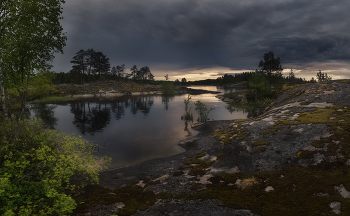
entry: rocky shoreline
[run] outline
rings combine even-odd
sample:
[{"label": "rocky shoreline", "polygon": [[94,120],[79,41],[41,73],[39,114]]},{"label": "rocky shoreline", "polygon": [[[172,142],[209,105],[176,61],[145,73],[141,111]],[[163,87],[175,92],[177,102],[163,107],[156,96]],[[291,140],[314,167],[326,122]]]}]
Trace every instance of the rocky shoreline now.
[{"label": "rocky shoreline", "polygon": [[186,152],[169,157],[154,159],[128,167],[101,172],[99,185],[89,186],[73,196],[80,203],[74,214],[89,215],[237,215],[245,216],[252,215],[350,215],[350,80],[338,80],[297,86],[286,91],[266,109],[265,113],[255,118],[230,121],[211,121],[193,127],[200,133],[178,143],[186,149]]}]

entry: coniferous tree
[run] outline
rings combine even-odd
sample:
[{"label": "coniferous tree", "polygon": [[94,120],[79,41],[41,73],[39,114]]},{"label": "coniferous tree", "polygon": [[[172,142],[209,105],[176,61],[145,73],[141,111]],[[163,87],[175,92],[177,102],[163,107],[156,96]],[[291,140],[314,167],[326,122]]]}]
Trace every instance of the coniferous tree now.
[{"label": "coniferous tree", "polygon": [[123,77],[124,73],[125,64],[121,64],[120,66],[118,65],[116,69],[117,69],[117,73],[118,81],[120,80],[120,77]]},{"label": "coniferous tree", "polygon": [[96,52],[95,57],[94,65],[95,71],[95,73],[97,73],[100,80],[101,74],[108,75],[110,68],[109,58],[108,58],[101,52]]},{"label": "coniferous tree", "polygon": [[136,65],[135,65],[130,69],[131,73],[132,79],[135,80],[137,79],[138,71],[138,69]]},{"label": "coniferous tree", "polygon": [[81,51],[78,51],[71,61],[71,63],[75,64],[72,67],[71,73],[74,74],[78,74],[78,75],[80,78],[81,84],[84,84],[85,80],[84,79],[85,74],[87,70],[87,66],[88,66],[86,59],[86,53],[84,50],[80,50]]},{"label": "coniferous tree", "polygon": [[87,71],[88,80],[90,79],[90,75],[95,73],[92,71],[94,71],[95,59],[96,51],[93,49],[88,49],[85,53],[86,57]]},{"label": "coniferous tree", "polygon": [[295,75],[293,71],[293,70],[292,68],[289,74],[289,78],[292,86],[293,85],[295,84]]},{"label": "coniferous tree", "polygon": [[283,70],[281,66],[280,58],[275,59],[273,52],[269,51],[271,52],[264,54],[263,59],[264,57],[264,62],[262,59],[259,64],[259,68],[266,74],[271,88],[272,84],[272,74],[275,73],[282,72]]}]

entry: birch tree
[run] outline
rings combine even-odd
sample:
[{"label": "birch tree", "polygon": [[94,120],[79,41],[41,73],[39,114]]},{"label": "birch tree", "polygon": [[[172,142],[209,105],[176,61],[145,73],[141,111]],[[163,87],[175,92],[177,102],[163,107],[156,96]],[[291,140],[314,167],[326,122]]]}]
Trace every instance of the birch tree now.
[{"label": "birch tree", "polygon": [[[35,70],[45,68],[51,68],[49,63],[54,57],[54,53],[59,52],[63,53],[63,47],[65,46],[66,38],[60,23],[62,9],[61,5],[66,1],[62,0],[33,0],[29,1],[15,0],[0,0],[0,38],[2,39],[0,43],[0,57],[2,61],[1,74],[2,72],[6,86],[14,87],[20,94],[22,101],[22,107],[25,107],[28,86]],[[6,73],[3,72],[5,68]]]}]

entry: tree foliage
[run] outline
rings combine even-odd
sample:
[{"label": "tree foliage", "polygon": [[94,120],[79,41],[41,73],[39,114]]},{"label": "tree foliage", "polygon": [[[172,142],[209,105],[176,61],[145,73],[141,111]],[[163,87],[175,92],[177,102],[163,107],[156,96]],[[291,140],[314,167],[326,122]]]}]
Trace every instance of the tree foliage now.
[{"label": "tree foliage", "polygon": [[195,110],[197,111],[198,115],[197,121],[200,122],[205,122],[210,119],[208,116],[211,111],[215,109],[215,108],[212,107],[208,109],[206,105],[200,101],[197,101],[195,104]]},{"label": "tree foliage", "polygon": [[272,81],[271,78],[273,73],[277,73],[277,72],[281,73],[283,70],[281,66],[280,58],[278,56],[277,60],[274,56],[273,52],[269,51],[271,52],[264,54],[263,59],[264,57],[264,62],[262,59],[259,64],[259,68],[266,74],[270,83],[270,87],[272,85]]},{"label": "tree foliage", "polygon": [[253,73],[251,78],[249,81],[249,87],[254,89],[255,95],[255,101],[259,101],[257,100],[260,99],[264,97],[272,95],[271,94],[271,90],[269,87],[269,83],[265,75],[261,72],[256,72],[254,73]]},{"label": "tree foliage", "polygon": [[327,73],[322,73],[320,69],[318,73],[317,73],[316,77],[318,81],[319,82],[332,80],[332,77],[328,76]]},{"label": "tree foliage", "polygon": [[88,49],[87,51],[83,50],[78,51],[71,61],[72,65],[73,63],[72,70],[69,72],[79,78],[82,85],[83,84],[85,83],[85,75],[87,75],[87,79],[90,80],[90,76],[93,75],[98,74],[98,78],[100,79],[102,74],[103,75],[108,75],[110,72],[110,67],[109,58],[108,58],[101,52],[97,52],[93,49]]},{"label": "tree foliage", "polygon": [[0,48],[1,69],[4,76],[5,86],[16,88],[22,99],[22,106],[26,105],[25,104],[28,87],[28,80],[33,76],[36,69],[47,68],[51,68],[47,62],[51,61],[54,57],[54,52],[63,52],[62,48],[65,46],[66,37],[62,31],[64,31],[59,21],[62,17],[62,9],[61,5],[65,0],[33,0],[29,1],[11,0],[2,0],[0,6],[1,15],[0,36]]},{"label": "tree foliage", "polygon": [[58,131],[45,130],[41,122],[30,120],[25,120],[14,123],[5,118],[0,128],[0,214],[5,215],[62,215],[73,211],[76,205],[74,199],[64,193],[67,190],[71,190],[75,188],[72,177],[78,175],[85,176],[80,181],[87,180],[94,182],[98,182],[98,166],[93,166],[95,159],[92,148],[87,146],[81,139],[68,136]]}]

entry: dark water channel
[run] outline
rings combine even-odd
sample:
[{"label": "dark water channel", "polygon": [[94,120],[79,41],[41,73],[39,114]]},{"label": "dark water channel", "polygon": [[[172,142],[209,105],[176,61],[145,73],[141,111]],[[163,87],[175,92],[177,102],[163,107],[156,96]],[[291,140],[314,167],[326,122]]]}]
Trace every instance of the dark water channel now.
[{"label": "dark water channel", "polygon": [[[84,99],[78,101],[60,104],[31,104],[31,116],[35,116],[42,119],[48,128],[53,129],[60,129],[65,132],[74,133],[81,136],[85,139],[93,141],[99,145],[98,150],[98,154],[105,155],[112,158],[112,163],[108,168],[116,168],[133,164],[153,158],[162,157],[173,155],[184,151],[184,149],[177,145],[178,141],[186,137],[198,133],[190,128],[190,124],[181,120],[181,116],[185,113],[184,106],[184,100],[188,95],[172,96],[159,96],[140,96],[124,97],[105,99]],[[195,110],[194,102],[198,100],[206,104],[207,107],[216,107],[209,115],[210,118],[216,120],[227,120],[241,118],[247,118],[248,113],[243,110],[235,110],[229,109],[225,103],[216,98],[214,94],[203,94],[199,95],[192,95],[192,101],[190,106],[196,122],[197,117]],[[215,86],[207,90],[214,90]]]}]

